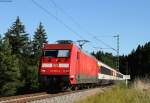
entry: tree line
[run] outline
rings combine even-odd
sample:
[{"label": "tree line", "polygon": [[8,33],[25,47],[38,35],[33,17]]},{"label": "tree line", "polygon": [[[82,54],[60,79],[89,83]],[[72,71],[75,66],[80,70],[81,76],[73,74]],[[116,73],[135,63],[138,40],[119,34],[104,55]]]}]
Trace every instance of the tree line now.
[{"label": "tree line", "polygon": [[131,75],[131,79],[134,80],[136,78],[147,78],[147,80],[150,76],[150,42],[148,42],[144,45],[138,45],[138,47],[129,54],[128,55],[124,55],[120,56],[120,71],[125,74],[129,74]]},{"label": "tree line", "polygon": [[9,28],[6,33],[2,34],[5,36],[1,37],[0,38],[0,95],[3,96],[13,95],[27,93],[34,92],[40,89],[40,85],[38,81],[38,73],[39,59],[42,51],[41,50],[43,43],[47,43],[47,35],[43,25],[40,22],[33,36],[33,39],[29,38],[29,34],[26,32],[25,27],[21,21],[19,17],[17,17],[17,18]]}]

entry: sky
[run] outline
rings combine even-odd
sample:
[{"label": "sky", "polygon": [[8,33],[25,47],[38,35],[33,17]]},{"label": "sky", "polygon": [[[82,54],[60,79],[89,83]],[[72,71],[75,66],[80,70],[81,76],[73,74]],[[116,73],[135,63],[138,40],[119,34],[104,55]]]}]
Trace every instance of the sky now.
[{"label": "sky", "polygon": [[[139,45],[144,45],[145,43],[150,41],[150,0],[10,0],[12,2],[4,2],[5,0],[0,0],[0,34],[4,34],[13,23],[16,19],[17,16],[19,16],[26,29],[26,32],[29,33],[31,38],[34,34],[34,33],[40,22],[42,22],[46,31],[48,38],[49,43],[53,43],[58,40],[71,40],[75,41],[80,40],[87,40],[91,42],[84,44],[84,50],[89,52],[94,51],[101,50],[112,53],[116,56],[116,51],[109,48],[111,47],[117,50],[117,39],[112,36],[119,35],[120,37],[119,43],[120,49],[120,55],[128,54]],[[35,5],[36,2],[40,6]]]}]

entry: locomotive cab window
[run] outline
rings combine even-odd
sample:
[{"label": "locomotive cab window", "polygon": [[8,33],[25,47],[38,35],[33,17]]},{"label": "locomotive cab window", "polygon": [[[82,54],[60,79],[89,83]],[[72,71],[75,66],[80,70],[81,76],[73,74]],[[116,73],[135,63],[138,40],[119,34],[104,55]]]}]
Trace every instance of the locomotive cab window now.
[{"label": "locomotive cab window", "polygon": [[69,57],[69,50],[58,50],[58,56],[56,57]]},{"label": "locomotive cab window", "polygon": [[68,50],[46,50],[45,52],[44,50],[44,55],[45,57],[54,58],[65,58],[69,57],[70,53],[70,51]]}]

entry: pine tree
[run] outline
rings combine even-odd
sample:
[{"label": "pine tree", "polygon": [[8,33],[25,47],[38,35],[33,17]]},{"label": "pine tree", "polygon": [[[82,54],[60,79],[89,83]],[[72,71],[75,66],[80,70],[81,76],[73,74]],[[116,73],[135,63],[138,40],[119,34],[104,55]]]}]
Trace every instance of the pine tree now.
[{"label": "pine tree", "polygon": [[44,27],[41,22],[40,23],[34,35],[33,40],[33,49],[35,61],[35,65],[36,63],[38,66],[40,56],[42,52],[42,47],[44,43],[47,43],[47,37]]},{"label": "pine tree", "polygon": [[9,42],[9,39],[6,39],[2,40],[1,38],[0,43],[0,95],[12,95],[16,93],[17,91],[17,89],[20,85],[20,77],[19,64],[18,60],[14,54],[12,54],[11,46]]},{"label": "pine tree", "polygon": [[5,33],[5,38],[9,38],[10,43],[12,47],[12,50],[13,54],[17,54],[17,56],[21,56],[20,55],[25,53],[24,50],[26,49],[28,42],[28,35],[25,31],[25,27],[20,20],[18,16],[16,20],[10,28],[11,29],[7,29],[9,30]]},{"label": "pine tree", "polygon": [[[40,76],[36,74],[38,74],[39,63],[40,61],[40,57],[42,54],[42,47],[44,43],[47,43],[47,37],[44,27],[41,22],[40,23],[36,31],[35,32],[33,39],[33,44],[32,42],[33,46],[33,52],[34,64],[36,67],[35,66],[36,69],[34,73],[36,77],[37,75],[38,79],[39,80],[40,80]],[[43,84],[40,83],[39,87],[40,85],[40,88],[42,88],[44,87]],[[36,82],[35,83],[36,85]]]},{"label": "pine tree", "polygon": [[26,93],[30,93],[36,91],[38,91],[39,87],[38,76],[38,69],[37,65],[34,64],[34,60],[35,60],[33,56],[33,52],[32,49],[33,47],[32,42],[30,39],[28,46],[27,50],[26,48],[26,54],[27,52],[26,58],[27,58],[25,63],[22,64],[24,64],[26,69],[22,69],[24,70],[22,74],[24,77],[24,85],[26,85],[22,88],[21,89],[25,90],[21,92]]},{"label": "pine tree", "polygon": [[32,52],[32,46],[31,41],[29,41],[28,35],[25,31],[25,27],[20,20],[18,16],[16,20],[13,24],[8,30],[5,34],[5,38],[9,38],[11,46],[12,46],[12,54],[18,55],[17,56],[17,57],[19,60],[19,68],[21,75],[22,87],[17,90],[21,93],[29,92],[34,88],[32,88],[33,83],[35,84],[33,80],[36,80],[36,84],[37,83],[37,79],[38,79],[36,75],[35,76],[31,74],[37,74],[37,70],[35,70],[35,67],[32,62],[33,61]]}]

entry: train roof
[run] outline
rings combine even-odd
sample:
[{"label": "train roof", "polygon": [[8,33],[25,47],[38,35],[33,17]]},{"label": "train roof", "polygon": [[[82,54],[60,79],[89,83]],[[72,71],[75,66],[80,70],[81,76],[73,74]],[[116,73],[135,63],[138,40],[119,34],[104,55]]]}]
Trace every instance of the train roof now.
[{"label": "train roof", "polygon": [[111,70],[115,70],[115,69],[109,66],[101,61],[98,60],[99,65],[103,66]]}]

